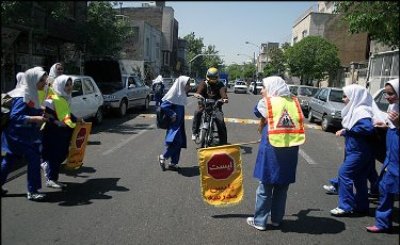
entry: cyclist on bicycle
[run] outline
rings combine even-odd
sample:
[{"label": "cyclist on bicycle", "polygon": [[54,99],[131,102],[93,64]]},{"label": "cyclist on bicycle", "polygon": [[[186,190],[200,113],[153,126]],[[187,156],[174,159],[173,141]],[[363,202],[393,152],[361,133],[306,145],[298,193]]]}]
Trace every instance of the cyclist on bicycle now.
[{"label": "cyclist on bicycle", "polygon": [[[222,100],[223,103],[228,103],[228,98],[224,84],[218,80],[219,76],[219,73],[217,68],[212,67],[207,70],[206,79],[199,84],[196,92],[193,96],[197,98],[201,98],[201,96],[207,99]],[[222,109],[222,104],[218,104],[217,111],[215,112],[220,142],[221,146],[227,143],[227,133],[226,126],[224,120],[224,115]],[[201,121],[201,117],[204,110],[203,104],[199,101],[198,108],[194,113],[192,129],[192,139],[194,142],[197,138],[199,133],[199,129]]]}]

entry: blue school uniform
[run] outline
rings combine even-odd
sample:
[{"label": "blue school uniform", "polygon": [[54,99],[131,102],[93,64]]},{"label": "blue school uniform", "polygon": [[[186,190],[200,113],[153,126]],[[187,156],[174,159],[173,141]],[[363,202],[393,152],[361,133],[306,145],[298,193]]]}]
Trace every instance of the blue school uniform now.
[{"label": "blue school uniform", "polygon": [[163,101],[161,104],[161,109],[164,110],[167,116],[171,117],[176,114],[176,121],[170,124],[166,131],[165,142],[166,148],[164,154],[165,159],[171,158],[171,164],[178,164],[180,156],[181,149],[187,147],[187,143],[185,129],[185,125],[184,120],[185,110],[184,106],[180,105],[173,104],[168,101]]},{"label": "blue school uniform", "polygon": [[390,229],[392,226],[392,215],[395,195],[399,193],[399,129],[393,128],[394,129],[389,128],[387,132],[386,139],[386,144],[387,148],[386,153],[386,157],[384,163],[382,167],[382,171],[380,176],[379,189],[380,192],[379,205],[376,210],[376,226],[381,229]]},{"label": "blue school uniform", "polygon": [[[346,130],[344,135],[345,137],[345,158],[339,170],[338,177],[339,181],[338,185],[339,189],[338,190],[339,198],[338,207],[347,212],[355,211],[358,212],[368,212],[369,207],[368,194],[367,177],[375,161],[373,147],[372,149],[371,138],[374,133],[374,129],[371,118],[363,118],[358,121],[350,130]],[[356,190],[356,194],[353,193],[353,185]]]},{"label": "blue school uniform", "polygon": [[3,157],[1,167],[1,184],[3,185],[6,180],[10,166],[14,165],[18,158],[19,157],[24,156],[28,163],[27,176],[27,187],[29,192],[37,192],[41,187],[40,163],[41,161],[41,142],[40,125],[35,123],[27,123],[27,116],[39,116],[43,114],[43,110],[34,108],[29,106],[24,102],[22,97],[17,97],[13,99],[10,114],[10,120],[7,126],[1,134],[2,152]]}]

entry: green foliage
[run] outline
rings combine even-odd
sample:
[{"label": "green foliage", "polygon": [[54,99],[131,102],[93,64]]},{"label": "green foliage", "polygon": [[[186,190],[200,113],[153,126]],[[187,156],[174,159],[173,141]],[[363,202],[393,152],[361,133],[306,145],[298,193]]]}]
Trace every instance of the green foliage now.
[{"label": "green foliage", "polygon": [[232,64],[227,67],[227,69],[228,75],[230,79],[231,80],[232,80],[243,77],[242,73],[243,69],[243,67],[241,65],[237,64]]},{"label": "green foliage", "polygon": [[336,12],[342,15],[343,19],[349,24],[349,32],[354,33],[367,32],[373,40],[376,40],[394,48],[398,48],[400,42],[399,19],[400,5],[395,1],[341,1],[339,2],[335,2]]},{"label": "green foliage", "polygon": [[[282,49],[278,48],[272,48],[269,52],[269,57],[270,59],[268,63],[264,68],[263,73],[263,75],[267,76],[276,75],[283,76],[284,73],[286,69],[285,62],[286,64],[286,58],[284,53]],[[284,47],[288,48],[288,45]]]},{"label": "green foliage", "polygon": [[31,7],[31,3],[16,1],[2,1],[1,4],[1,15],[2,25],[17,24],[23,24],[27,23],[30,19]]},{"label": "green foliage", "polygon": [[99,2],[93,1],[88,5],[87,20],[87,24],[85,29],[86,39],[86,50],[89,55],[106,56],[116,56],[122,48],[122,42],[132,34],[131,29],[128,23],[122,20],[116,20],[115,17],[116,14],[110,2]]},{"label": "green foliage", "polygon": [[309,36],[295,44],[285,52],[288,66],[292,75],[299,76],[303,84],[310,84],[314,80],[322,80],[328,75],[332,75],[336,72],[340,65],[340,61],[337,54],[337,47],[327,41],[323,38],[318,36]]}]

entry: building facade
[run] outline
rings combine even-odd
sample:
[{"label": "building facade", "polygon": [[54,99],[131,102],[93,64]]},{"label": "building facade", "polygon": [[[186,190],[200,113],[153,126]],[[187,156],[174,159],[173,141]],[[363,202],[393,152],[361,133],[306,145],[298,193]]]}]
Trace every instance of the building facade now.
[{"label": "building facade", "polygon": [[264,69],[264,68],[269,61],[270,59],[269,51],[274,48],[279,48],[279,43],[277,42],[268,42],[266,43],[261,43],[260,52],[257,59],[257,73],[262,73]]}]

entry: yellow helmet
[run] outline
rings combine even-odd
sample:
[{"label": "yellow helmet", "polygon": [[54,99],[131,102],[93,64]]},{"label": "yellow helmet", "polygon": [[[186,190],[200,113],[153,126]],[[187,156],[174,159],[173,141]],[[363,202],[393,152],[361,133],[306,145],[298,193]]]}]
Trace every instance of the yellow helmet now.
[{"label": "yellow helmet", "polygon": [[218,81],[219,75],[218,69],[214,67],[212,67],[207,70],[206,78],[208,82],[212,83],[216,83]]}]

